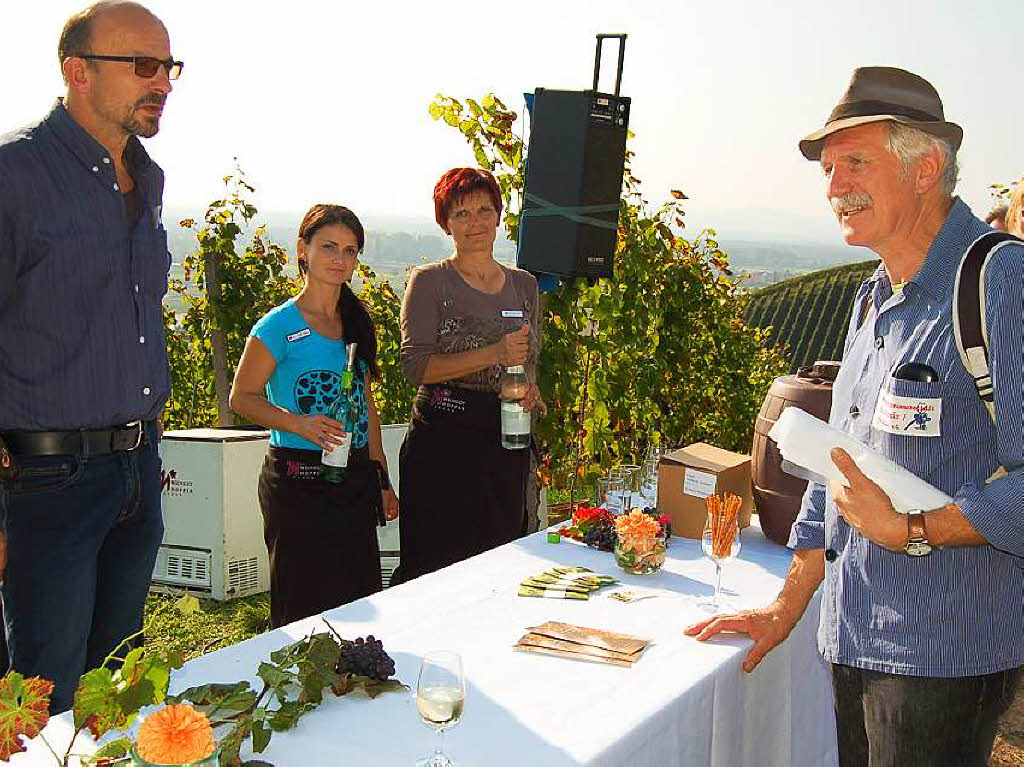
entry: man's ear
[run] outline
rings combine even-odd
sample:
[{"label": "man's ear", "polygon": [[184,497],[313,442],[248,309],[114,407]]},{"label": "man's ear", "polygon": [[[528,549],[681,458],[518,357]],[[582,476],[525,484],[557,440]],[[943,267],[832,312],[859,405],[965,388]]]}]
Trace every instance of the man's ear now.
[{"label": "man's ear", "polygon": [[937,147],[933,147],[933,149],[919,158],[916,164],[915,175],[915,191],[919,194],[923,194],[929,191],[940,182],[945,168],[946,159],[943,152]]},{"label": "man's ear", "polygon": [[62,64],[62,71],[69,90],[79,92],[83,91],[87,89],[90,81],[90,73],[87,60],[73,56],[65,59]]}]

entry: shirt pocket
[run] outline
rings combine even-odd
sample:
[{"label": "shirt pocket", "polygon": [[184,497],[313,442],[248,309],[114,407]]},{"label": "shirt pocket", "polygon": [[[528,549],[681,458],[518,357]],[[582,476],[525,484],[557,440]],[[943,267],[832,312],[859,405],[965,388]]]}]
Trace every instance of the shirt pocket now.
[{"label": "shirt pocket", "polygon": [[[891,460],[926,481],[930,481],[933,474],[943,462],[946,439],[951,428],[949,413],[952,403],[948,401],[949,393],[942,381],[926,382],[905,380],[889,376],[880,393],[872,419],[873,445]],[[902,422],[890,432],[876,426],[876,416],[882,407],[909,409]],[[933,421],[937,421],[938,436],[926,436],[936,430]],[[937,407],[939,412],[928,408]]]},{"label": "shirt pocket", "polygon": [[149,295],[162,299],[168,288],[168,276],[170,264],[170,254],[168,248],[168,237],[166,229],[162,227],[156,228],[140,227],[141,231],[133,240],[133,276],[136,280],[136,284]]}]

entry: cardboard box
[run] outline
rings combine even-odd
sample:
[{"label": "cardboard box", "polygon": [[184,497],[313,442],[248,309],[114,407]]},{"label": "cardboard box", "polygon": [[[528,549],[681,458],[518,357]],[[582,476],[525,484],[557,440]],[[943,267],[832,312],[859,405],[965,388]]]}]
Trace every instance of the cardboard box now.
[{"label": "cardboard box", "polygon": [[708,495],[730,493],[743,498],[739,519],[741,528],[749,526],[753,504],[751,482],[751,456],[728,451],[700,441],[667,454],[660,459],[657,508],[670,517],[673,535],[697,539],[702,537],[707,511],[705,500]]}]

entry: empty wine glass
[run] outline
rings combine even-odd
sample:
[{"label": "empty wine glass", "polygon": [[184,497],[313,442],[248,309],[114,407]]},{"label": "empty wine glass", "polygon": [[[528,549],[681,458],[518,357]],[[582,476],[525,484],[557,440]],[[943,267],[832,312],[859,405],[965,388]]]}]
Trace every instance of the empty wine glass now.
[{"label": "empty wine glass", "polygon": [[701,608],[708,612],[719,613],[725,607],[721,598],[722,565],[737,556],[741,546],[739,532],[738,515],[721,512],[714,512],[709,510],[702,538],[702,549],[705,556],[712,560],[716,569],[715,595],[698,603]]},{"label": "empty wine glass", "polygon": [[417,683],[417,707],[421,720],[428,726],[437,730],[439,736],[434,754],[417,761],[417,767],[452,767],[453,762],[443,751],[443,736],[445,729],[458,723],[464,710],[465,686],[461,658],[456,652],[436,651],[424,655]]},{"label": "empty wine glass", "polygon": [[632,508],[634,497],[639,494],[640,467],[636,465],[626,464],[621,464],[612,469],[611,476],[616,476],[622,479],[623,485],[621,493],[622,499],[620,507],[623,513],[628,513]]},{"label": "empty wine glass", "polygon": [[621,478],[617,476],[605,476],[597,479],[596,484],[596,505],[605,509],[614,514],[620,513],[621,509],[623,482]]},{"label": "empty wine glass", "polygon": [[663,455],[667,452],[666,449],[661,446],[660,441],[656,440],[649,445],[645,456],[645,460],[658,462]]},{"label": "empty wine glass", "polygon": [[640,494],[647,506],[657,506],[657,500],[659,459],[648,459],[644,465]]}]

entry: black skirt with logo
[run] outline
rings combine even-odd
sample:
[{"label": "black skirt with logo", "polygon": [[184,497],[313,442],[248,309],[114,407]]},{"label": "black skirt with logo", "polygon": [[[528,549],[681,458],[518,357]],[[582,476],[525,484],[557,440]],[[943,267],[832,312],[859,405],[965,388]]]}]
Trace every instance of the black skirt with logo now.
[{"label": "black skirt with logo", "polygon": [[401,579],[406,580],[431,572],[521,537],[526,531],[525,497],[529,449],[503,449],[500,437],[500,403],[497,394],[442,385],[421,386],[414,403],[410,427],[400,451],[400,496]]},{"label": "black skirt with logo", "polygon": [[337,486],[319,478],[320,452],[271,446],[268,450],[259,480],[258,494],[264,523],[264,536],[270,559],[271,621],[273,627],[278,627],[381,591],[379,550],[376,529],[381,506],[380,483],[376,462],[369,461],[366,448],[351,451],[347,476]]}]

